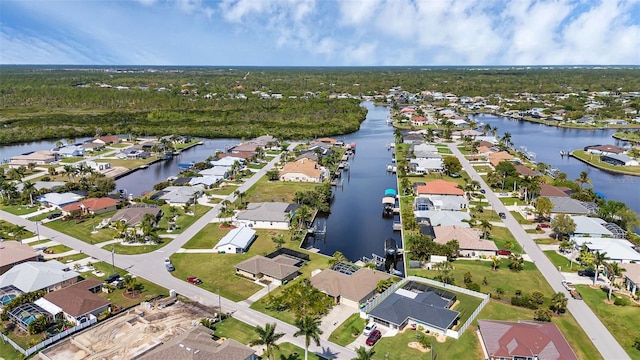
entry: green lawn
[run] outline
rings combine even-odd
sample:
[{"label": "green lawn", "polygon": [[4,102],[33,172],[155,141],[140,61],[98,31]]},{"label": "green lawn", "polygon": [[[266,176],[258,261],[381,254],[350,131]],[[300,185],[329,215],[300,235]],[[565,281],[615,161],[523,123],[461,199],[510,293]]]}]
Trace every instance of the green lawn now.
[{"label": "green lawn", "polygon": [[107,241],[112,240],[116,234],[116,230],[107,228],[98,229],[96,234],[92,234],[95,225],[96,227],[104,219],[110,218],[114,212],[111,212],[95,216],[93,219],[89,219],[82,221],[72,220],[64,221],[61,219],[46,223],[45,226],[46,226],[81,240],[90,244],[95,244]]},{"label": "green lawn", "polygon": [[78,253],[80,254],[75,254],[63,257],[59,259],[60,262],[65,263],[71,262],[83,259],[89,257],[88,255],[83,253]]},{"label": "green lawn", "polygon": [[41,244],[50,242],[52,240],[48,239],[44,239],[37,241],[39,240],[33,241],[28,243],[29,246],[34,247]]},{"label": "green lawn", "polygon": [[[171,234],[177,234],[181,233],[190,226],[201,217],[213,208],[199,204],[195,204],[195,211],[194,215],[186,214],[184,213],[184,209],[180,207],[178,209],[176,223],[177,229],[172,230]],[[160,221],[158,225],[159,233],[163,234],[170,233],[165,230],[168,229],[168,220],[171,215],[171,205],[162,205],[161,208],[164,215]],[[194,207],[192,205],[189,210],[193,211]]]},{"label": "green lawn", "polygon": [[519,212],[515,211],[510,211],[510,212],[518,222],[519,224],[523,224],[528,225],[533,223],[533,222],[524,218]]},{"label": "green lawn", "polygon": [[208,190],[205,190],[206,194],[213,195],[229,195],[231,194],[238,189],[238,187],[233,185],[228,185]]},{"label": "green lawn", "polygon": [[576,260],[571,267],[571,261],[565,257],[559,254],[553,250],[547,250],[543,251],[547,257],[552,263],[556,268],[560,268],[562,272],[576,272],[580,270],[584,268]]},{"label": "green lawn", "polygon": [[49,212],[40,214],[29,218],[29,220],[36,221],[41,221],[45,219],[50,215],[56,213],[61,213],[61,211],[57,210]]},{"label": "green lawn", "polygon": [[266,167],[266,163],[250,163],[249,165],[248,163],[248,168],[255,169],[262,169],[265,165]]},{"label": "green lawn", "polygon": [[20,205],[0,205],[0,210],[2,210],[18,216],[27,214],[35,212],[38,210],[38,206]]},{"label": "green lawn", "polygon": [[231,229],[221,229],[220,224],[212,223],[208,224],[185,244],[182,248],[193,249],[210,249],[214,247],[220,239],[228,233]]},{"label": "green lawn", "polygon": [[266,177],[262,177],[257,183],[248,190],[247,190],[243,200],[246,202],[267,202],[271,201],[288,202],[292,202],[297,191],[307,191],[315,188],[321,185],[316,183],[294,182],[270,181]]},{"label": "green lawn", "polygon": [[137,168],[143,165],[149,164],[157,159],[154,155],[146,159],[96,159],[96,162],[106,162],[110,163],[112,167],[120,166],[128,169],[132,169]]},{"label": "green lawn", "polygon": [[172,239],[170,238],[161,238],[161,242],[156,245],[124,245],[119,243],[104,245],[102,249],[110,251],[113,249],[115,253],[125,255],[134,255],[146,253],[154,251],[159,249],[168,244]]},{"label": "green lawn", "polygon": [[499,198],[502,203],[507,206],[514,205],[525,205],[524,201],[518,198],[508,197],[502,197],[500,198]]},{"label": "green lawn", "polygon": [[493,168],[489,166],[485,165],[474,165],[473,168],[479,173],[487,173],[493,170]]},{"label": "green lawn", "polygon": [[73,250],[73,249],[67,246],[63,245],[57,245],[55,246],[49,247],[48,246],[46,250],[50,253],[54,254],[58,254]]},{"label": "green lawn", "polygon": [[[221,322],[215,324],[214,335],[221,338],[230,338],[246,345],[251,341],[258,338],[257,334],[254,327],[232,317],[229,317]],[[276,333],[278,330],[276,326]]]},{"label": "green lawn", "polygon": [[638,326],[638,319],[640,319],[640,306],[618,306],[606,303],[607,296],[607,292],[602,289],[593,289],[586,285],[575,285],[585,301],[611,333],[622,346],[631,358],[636,359],[640,359],[640,351],[632,347],[635,340],[640,339],[640,329]]},{"label": "green lawn", "polygon": [[438,152],[441,154],[452,154],[452,152],[448,147],[444,146],[437,146]]},{"label": "green lawn", "polygon": [[[416,349],[410,348],[408,344],[416,341],[416,331],[406,330],[393,337],[383,337],[374,347],[375,353],[373,358],[377,360],[396,360],[413,359],[428,360],[433,358],[431,352],[423,353]],[[461,359],[470,360],[479,360],[483,359],[482,352],[477,337],[470,327],[458,340],[449,338],[443,343],[438,343],[433,337],[433,350],[437,359],[442,360],[450,359],[455,360]]]},{"label": "green lawn", "polygon": [[8,343],[4,341],[0,340],[0,353],[5,360],[20,360],[25,358],[21,353],[16,350]]},{"label": "green lawn", "polygon": [[640,175],[640,166],[617,166],[601,161],[599,155],[592,155],[587,153],[583,150],[572,150],[572,155],[577,158],[581,159],[593,166],[601,169],[610,170],[616,172],[634,175]]},{"label": "green lawn", "polygon": [[548,245],[549,244],[556,244],[560,243],[556,240],[551,238],[537,238],[533,240],[538,244]]},{"label": "green lawn", "polygon": [[[15,226],[15,225],[6,221],[2,220],[0,220],[0,238],[5,239],[9,239],[13,240],[14,239],[13,230]],[[20,235],[21,239],[23,239],[30,238],[35,236],[35,234],[25,229],[23,233]]]},{"label": "green lawn", "polygon": [[328,340],[342,346],[345,346],[353,342],[357,338],[352,335],[355,331],[359,335],[364,329],[366,321],[360,317],[359,313],[355,313],[348,318],[331,333]]},{"label": "green lawn", "polygon": [[179,253],[171,256],[172,261],[176,269],[172,274],[179,279],[185,279],[190,276],[196,276],[203,280],[203,284],[201,286],[210,291],[217,293],[219,287],[221,295],[235,301],[240,301],[247,298],[263,287],[258,285],[247,279],[235,275],[235,265],[256,255],[265,255],[275,250],[275,245],[270,237],[280,232],[265,230],[257,230],[257,238],[251,246],[247,254],[191,254]]},{"label": "green lawn", "polygon": [[500,226],[493,226],[490,232],[490,239],[493,240],[496,245],[499,249],[504,249],[506,242],[510,240],[514,247],[513,251],[517,253],[522,253],[523,251],[521,245],[516,241],[514,236],[513,236],[508,228]]},{"label": "green lawn", "polygon": [[60,160],[60,164],[61,163],[69,164],[78,162],[84,159],[83,157],[68,157]]}]

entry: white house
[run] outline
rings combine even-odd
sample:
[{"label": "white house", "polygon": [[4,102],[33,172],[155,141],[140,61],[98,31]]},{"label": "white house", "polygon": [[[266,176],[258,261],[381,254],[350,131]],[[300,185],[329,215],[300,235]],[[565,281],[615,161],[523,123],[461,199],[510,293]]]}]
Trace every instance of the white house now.
[{"label": "white house", "polygon": [[231,253],[238,254],[245,253],[256,237],[256,231],[249,227],[243,227],[245,226],[233,229],[220,240],[214,248],[216,250],[220,253]]},{"label": "white house", "polygon": [[48,193],[41,195],[36,198],[36,201],[44,205],[53,206],[59,208],[69,204],[74,203],[84,198],[83,196],[70,192],[66,192],[64,193]]},{"label": "white house", "polygon": [[593,237],[571,237],[571,241],[575,243],[575,248],[580,249],[583,245],[591,252],[605,253],[610,262],[625,263],[636,262],[640,262],[640,254],[634,249],[634,245],[630,242],[623,239]]},{"label": "white house", "polygon": [[58,148],[57,150],[53,150],[58,153],[60,157],[80,157],[84,156],[85,151],[85,147],[73,145],[69,145],[64,147]]},{"label": "white house", "polygon": [[25,293],[41,290],[45,290],[49,292],[68,286],[77,282],[79,274],[69,269],[66,265],[54,260],[45,262],[27,262],[19,264],[10,269],[0,277],[0,288],[12,286]]},{"label": "white house", "polygon": [[204,187],[201,185],[194,186],[170,186],[166,188],[159,192],[157,198],[166,201],[168,205],[177,206],[182,206],[194,203],[199,196],[204,192]]},{"label": "white house", "polygon": [[249,203],[246,210],[241,211],[236,215],[235,222],[237,226],[246,226],[261,229],[273,229],[288,230],[289,228],[290,221],[299,205],[295,204],[290,204],[282,202],[265,202],[263,203]]}]

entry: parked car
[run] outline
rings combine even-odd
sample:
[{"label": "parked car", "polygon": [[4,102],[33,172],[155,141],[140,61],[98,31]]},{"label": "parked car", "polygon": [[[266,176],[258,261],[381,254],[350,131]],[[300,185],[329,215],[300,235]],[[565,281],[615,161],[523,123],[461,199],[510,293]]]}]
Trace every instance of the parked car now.
[{"label": "parked car", "polygon": [[110,283],[115,281],[119,279],[120,276],[116,273],[113,274],[107,277],[104,281],[106,283]]},{"label": "parked car", "polygon": [[500,212],[499,215],[500,218],[502,219],[506,219],[506,214],[504,212]]},{"label": "parked car", "polygon": [[459,178],[462,176],[458,173],[452,173],[451,172],[450,177],[455,178]]},{"label": "parked car", "polygon": [[52,220],[58,218],[62,216],[62,213],[53,213],[49,215],[48,214],[47,219]]},{"label": "parked car", "polygon": [[539,226],[541,228],[550,228],[550,224],[546,223],[540,223]]},{"label": "parked car", "polygon": [[371,346],[375,345],[375,344],[381,337],[382,336],[380,331],[376,329],[372,331],[366,341],[366,345]]},{"label": "parked car", "polygon": [[595,271],[591,269],[586,269],[588,270],[579,270],[578,273],[579,276],[593,277],[596,275]]},{"label": "parked car", "polygon": [[486,190],[484,189],[480,189],[480,193],[485,194],[486,192]]},{"label": "parked car", "polygon": [[202,284],[202,280],[201,280],[197,277],[187,277],[187,281],[193,284],[198,285]]},{"label": "parked car", "polygon": [[497,251],[497,254],[500,255],[507,256],[511,255],[511,252],[509,250],[501,249]]},{"label": "parked car", "polygon": [[175,270],[175,267],[170,263],[166,264],[165,264],[167,271],[171,272]]},{"label": "parked car", "polygon": [[364,335],[370,335],[371,332],[377,328],[377,326],[375,323],[371,322],[366,325],[363,332]]}]

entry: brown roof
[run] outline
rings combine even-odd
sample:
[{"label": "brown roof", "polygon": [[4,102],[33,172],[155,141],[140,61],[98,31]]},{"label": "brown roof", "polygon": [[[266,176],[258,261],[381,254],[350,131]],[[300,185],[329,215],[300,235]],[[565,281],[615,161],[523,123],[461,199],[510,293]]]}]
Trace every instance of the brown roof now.
[{"label": "brown roof", "polygon": [[255,152],[257,147],[259,147],[259,145],[254,143],[244,143],[236,146],[232,148],[232,152]]},{"label": "brown roof", "polygon": [[62,210],[69,212],[75,211],[84,208],[90,211],[94,211],[104,209],[115,206],[119,203],[119,200],[111,198],[105,197],[100,198],[91,198],[87,199],[74,203],[62,207]]},{"label": "brown roof", "polygon": [[607,145],[588,146],[587,149],[590,150],[597,150],[602,152],[615,153],[617,154],[625,151],[626,150],[622,148],[617,146],[606,144]]},{"label": "brown roof", "polygon": [[279,261],[262,256],[257,255],[236,265],[236,269],[252,274],[256,275],[261,273],[275,279],[279,280],[284,279],[293,274],[298,272],[298,267],[287,264],[284,264]]},{"label": "brown roof", "polygon": [[94,143],[96,141],[101,142],[107,144],[116,143],[120,143],[121,141],[121,139],[119,137],[115,136],[100,136],[102,137],[97,137],[94,139]]},{"label": "brown roof", "polygon": [[569,197],[569,195],[571,191],[571,189],[566,187],[559,187],[547,184],[541,184],[540,187],[540,195],[538,196],[547,197]]},{"label": "brown roof", "polygon": [[291,162],[287,163],[280,172],[280,175],[291,173],[301,173],[311,178],[319,178],[323,172],[317,168],[318,164],[314,161],[310,159],[304,158]]},{"label": "brown roof", "polygon": [[101,308],[111,303],[109,301],[89,291],[90,289],[102,284],[101,280],[94,278],[87,279],[43,296],[46,300],[54,304],[60,308],[66,313],[74,317],[78,317]]},{"label": "brown roof", "polygon": [[442,180],[435,180],[429,182],[425,185],[417,186],[417,194],[445,195],[464,195],[464,191],[458,187],[458,183]]},{"label": "brown roof", "polygon": [[488,353],[491,358],[509,358],[516,357],[532,358],[536,355],[539,359],[552,360],[576,360],[578,359],[573,351],[555,324],[548,322],[520,321],[516,322],[485,320],[478,320],[479,329],[484,343]]},{"label": "brown roof", "polygon": [[255,154],[255,152],[245,152],[239,151],[241,152],[227,153],[222,153],[218,154],[218,157],[221,158],[229,157],[229,156],[241,158],[246,159],[253,157]]},{"label": "brown roof", "polygon": [[383,272],[365,268],[361,268],[351,275],[347,275],[330,269],[326,269],[310,278],[310,283],[319,290],[333,297],[340,296],[353,301],[362,302],[372,292],[376,290],[379,280],[389,279],[390,275]]},{"label": "brown roof", "polygon": [[30,260],[36,260],[38,256],[37,252],[30,246],[16,241],[4,241],[0,243],[0,267],[18,263]]},{"label": "brown roof", "polygon": [[118,210],[111,218],[111,221],[124,221],[131,226],[134,226],[141,222],[146,214],[151,214],[157,217],[161,210],[160,208],[156,207],[132,207]]},{"label": "brown roof", "polygon": [[501,152],[496,152],[488,155],[489,162],[495,167],[496,166],[501,162],[506,160],[508,161],[513,159],[514,157],[507,152],[505,151],[499,151]]},{"label": "brown roof", "polygon": [[482,147],[483,146],[489,148],[493,147],[494,145],[493,143],[486,141],[482,140],[478,142],[478,147]]},{"label": "brown roof", "polygon": [[317,143],[322,143],[334,145],[336,144],[337,140],[332,138],[326,137],[322,137],[324,138],[319,138],[312,141],[311,142],[312,144]]},{"label": "brown roof", "polygon": [[480,235],[481,233],[479,229],[462,227],[454,225],[450,225],[446,226],[437,226],[433,227],[435,235],[434,241],[441,244],[445,244],[449,241],[454,240],[458,241],[460,249],[467,250],[474,250],[497,251],[498,249],[496,245],[493,241],[485,239],[480,239]]},{"label": "brown roof", "polygon": [[220,343],[214,341],[211,337],[213,332],[203,326],[199,325],[172,338],[160,346],[136,358],[138,360],[148,359],[171,360],[244,360],[251,357],[256,351],[232,339],[227,339]]},{"label": "brown roof", "polygon": [[525,176],[537,176],[538,174],[537,172],[526,166],[519,164],[517,164],[516,166],[515,164],[515,168],[520,175]]}]

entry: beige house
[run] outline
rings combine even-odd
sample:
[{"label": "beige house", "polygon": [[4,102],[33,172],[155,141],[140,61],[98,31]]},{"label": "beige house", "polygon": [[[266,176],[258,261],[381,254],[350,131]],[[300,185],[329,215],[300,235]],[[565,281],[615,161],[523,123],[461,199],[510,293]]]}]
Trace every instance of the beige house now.
[{"label": "beige house", "polygon": [[0,274],[4,273],[13,267],[19,264],[30,261],[38,261],[38,253],[30,246],[26,244],[23,244],[17,241],[4,241],[0,243]]},{"label": "beige house", "polygon": [[496,167],[500,162],[505,161],[509,161],[513,160],[514,157],[507,152],[505,151],[500,151],[498,152],[492,153],[487,156],[488,159],[492,166]]},{"label": "beige house", "polygon": [[307,158],[302,158],[300,159],[286,164],[280,172],[280,180],[283,181],[310,182],[314,182],[319,183],[323,181],[325,177],[325,170],[314,161]]},{"label": "beige house", "polygon": [[640,263],[629,263],[621,266],[626,270],[623,273],[624,280],[624,284],[625,288],[633,294],[638,294],[640,291]]},{"label": "beige house", "polygon": [[283,282],[295,279],[299,274],[299,268],[293,265],[299,263],[299,260],[280,255],[272,259],[262,256],[255,256],[236,265],[236,274],[240,275],[253,280],[265,280],[274,283],[278,286],[282,284]]},{"label": "beige house", "polygon": [[9,167],[13,167],[28,166],[29,164],[42,165],[47,165],[53,163],[58,160],[57,154],[51,151],[45,150],[37,151],[27,154],[19,155],[11,157],[9,164]]},{"label": "beige house", "polygon": [[481,232],[479,229],[456,226],[457,225],[449,225],[447,226],[437,226],[433,227],[435,235],[434,241],[440,244],[445,244],[452,240],[457,240],[459,244],[458,256],[465,257],[476,257],[497,255],[498,248],[493,241],[485,239],[481,239]]},{"label": "beige house", "polygon": [[344,304],[355,309],[359,309],[361,303],[364,303],[373,297],[377,292],[377,285],[380,280],[388,279],[390,275],[383,272],[374,270],[367,268],[361,268],[350,275],[330,269],[326,269],[311,277],[310,282],[312,285],[335,300],[336,304]]}]

